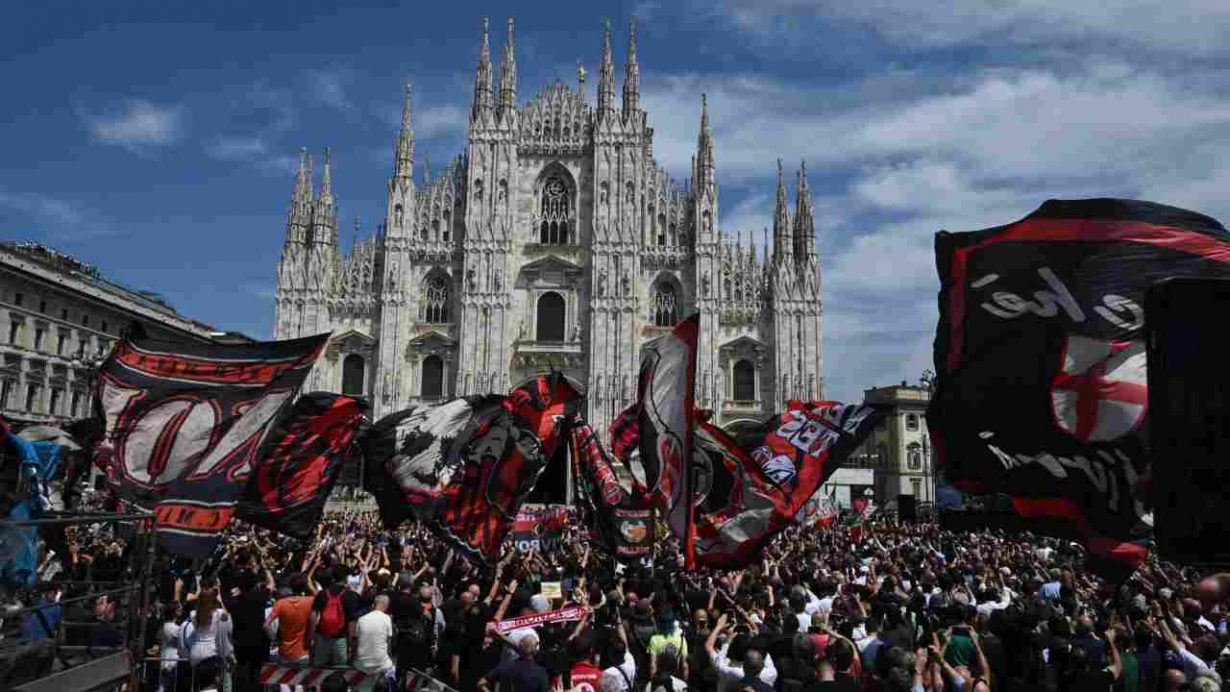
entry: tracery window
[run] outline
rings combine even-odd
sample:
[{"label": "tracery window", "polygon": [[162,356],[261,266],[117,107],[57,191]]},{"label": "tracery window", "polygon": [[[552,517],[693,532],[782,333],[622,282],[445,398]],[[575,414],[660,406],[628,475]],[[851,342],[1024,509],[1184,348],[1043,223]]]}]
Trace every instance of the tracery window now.
[{"label": "tracery window", "polygon": [[651,307],[651,317],[654,325],[664,327],[673,327],[678,321],[678,303],[674,287],[667,283],[660,283],[655,291]]},{"label": "tracery window", "polygon": [[573,241],[570,234],[571,210],[571,197],[569,187],[560,176],[553,175],[544,182],[542,190],[540,224],[540,244],[565,245]]},{"label": "tracery window", "polygon": [[448,307],[449,289],[447,281],[441,276],[432,276],[425,285],[421,309],[421,320],[428,323],[448,323]]}]

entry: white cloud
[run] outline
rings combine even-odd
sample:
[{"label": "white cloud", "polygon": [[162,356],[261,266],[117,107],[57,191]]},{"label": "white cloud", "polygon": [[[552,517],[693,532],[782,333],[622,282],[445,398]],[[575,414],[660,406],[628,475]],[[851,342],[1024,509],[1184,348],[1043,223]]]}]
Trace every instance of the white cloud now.
[{"label": "white cloud", "polygon": [[262,137],[248,136],[219,136],[205,146],[205,152],[212,158],[225,161],[236,161],[251,160],[263,156],[268,153],[269,148],[267,143]]},{"label": "white cloud", "polygon": [[11,191],[0,189],[0,218],[6,227],[23,235],[48,237],[58,242],[75,242],[116,235],[114,228],[101,220],[97,214],[90,213],[79,203],[40,193]]},{"label": "white cloud", "polygon": [[416,137],[425,139],[440,138],[458,138],[464,136],[467,131],[469,123],[469,109],[456,103],[418,109],[414,114],[414,126]]},{"label": "white cloud", "polygon": [[659,161],[678,178],[686,176],[696,144],[700,90],[707,89],[716,142],[719,183],[745,193],[722,211],[721,228],[759,227],[771,222],[775,156],[784,155],[789,169],[800,158],[807,158],[817,199],[826,314],[826,377],[834,397],[857,397],[867,385],[915,378],[927,366],[936,320],[933,239],[936,230],[972,230],[1010,222],[1026,214],[1050,197],[1127,196],[1178,204],[1224,219],[1229,218],[1230,154],[1230,96],[1198,83],[1205,76],[1192,71],[1175,77],[1157,69],[1089,61],[1059,69],[992,69],[953,77],[942,92],[873,100],[854,110],[846,92],[864,87],[860,83],[804,88],[751,77],[681,75],[658,77],[646,96]]},{"label": "white cloud", "polygon": [[1196,55],[1226,52],[1225,36],[1230,30],[1230,4],[1220,0],[1098,0],[951,0],[937,4],[908,0],[723,0],[719,12],[740,28],[773,36],[780,41],[784,30],[806,35],[806,21],[812,19],[870,28],[889,41],[915,49],[962,45],[1073,44],[1087,50],[1090,45],[1103,50],[1111,44],[1146,47],[1181,54]]},{"label": "white cloud", "polygon": [[117,145],[137,151],[145,151],[153,147],[166,146],[176,142],[181,134],[182,120],[182,109],[177,106],[163,107],[144,100],[136,100],[128,103],[124,109],[109,114],[87,118],[90,131],[95,139],[104,143]]},{"label": "white cloud", "polygon": [[341,68],[331,68],[311,71],[308,75],[312,98],[320,103],[345,113],[350,113],[356,108],[346,93],[352,81],[353,75],[349,69]]}]

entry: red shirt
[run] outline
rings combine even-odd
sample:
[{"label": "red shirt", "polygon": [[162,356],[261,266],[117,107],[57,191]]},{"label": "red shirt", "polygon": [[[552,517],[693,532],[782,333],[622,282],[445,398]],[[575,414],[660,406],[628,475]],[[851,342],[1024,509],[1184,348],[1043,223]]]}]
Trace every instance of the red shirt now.
[{"label": "red shirt", "polygon": [[571,670],[571,690],[576,690],[580,692],[598,692],[600,680],[602,675],[602,670],[591,663],[587,661],[582,661],[575,664]]}]

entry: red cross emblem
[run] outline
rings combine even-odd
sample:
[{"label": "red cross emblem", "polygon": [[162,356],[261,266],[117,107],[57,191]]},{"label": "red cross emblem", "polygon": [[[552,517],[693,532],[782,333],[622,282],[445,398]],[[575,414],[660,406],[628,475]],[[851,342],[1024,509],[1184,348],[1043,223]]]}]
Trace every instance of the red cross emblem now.
[{"label": "red cross emblem", "polygon": [[1144,418],[1147,405],[1147,378],[1145,345],[1141,340],[1114,342],[1098,340],[1074,335],[1069,336],[1063,352],[1061,369],[1053,379],[1051,393],[1053,413],[1058,426],[1083,442],[1113,440],[1133,430]]}]

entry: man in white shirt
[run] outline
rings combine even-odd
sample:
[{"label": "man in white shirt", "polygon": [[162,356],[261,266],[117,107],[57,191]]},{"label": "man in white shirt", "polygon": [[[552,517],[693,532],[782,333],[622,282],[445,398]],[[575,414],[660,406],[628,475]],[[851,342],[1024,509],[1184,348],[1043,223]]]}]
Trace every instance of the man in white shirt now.
[{"label": "man in white shirt", "polygon": [[615,646],[612,652],[614,660],[620,660],[619,649],[623,648],[622,663],[608,668],[604,670],[600,682],[601,689],[605,692],[632,692],[637,672],[636,663],[627,646],[627,638],[624,624],[620,622],[617,627],[618,639],[614,641]]},{"label": "man in white shirt", "polygon": [[[710,634],[706,642],[706,652],[712,661],[719,678],[717,690],[721,692],[733,692],[739,689],[739,685],[744,679],[746,674],[744,668],[743,661],[733,662],[728,657],[730,642],[724,643],[720,651],[715,648],[717,639],[723,631],[727,629],[726,615],[724,613],[719,619],[714,629]],[[771,657],[765,654],[762,669],[757,677],[762,682],[771,687],[777,679],[777,672]]]},{"label": "man in white shirt", "polygon": [[389,653],[391,640],[394,633],[392,621],[388,615],[389,599],[386,594],[376,596],[372,610],[358,620],[355,627],[356,653],[353,667],[370,674],[383,674],[392,683],[395,679],[395,667]]}]

